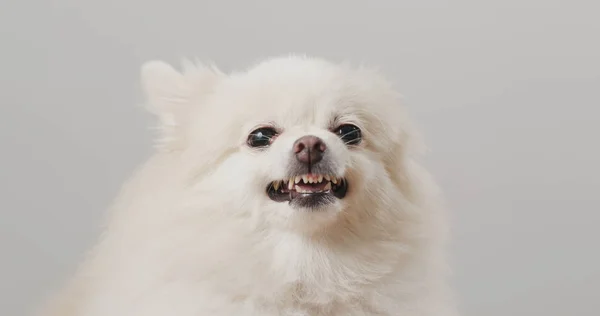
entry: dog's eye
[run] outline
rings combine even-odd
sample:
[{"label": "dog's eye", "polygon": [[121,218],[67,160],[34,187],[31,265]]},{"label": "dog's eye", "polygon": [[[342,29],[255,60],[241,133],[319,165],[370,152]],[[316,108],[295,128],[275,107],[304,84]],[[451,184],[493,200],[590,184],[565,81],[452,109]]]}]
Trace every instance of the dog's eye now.
[{"label": "dog's eye", "polygon": [[345,124],[340,126],[334,131],[342,140],[346,145],[356,145],[361,142],[362,138],[361,130],[357,126],[350,124]]},{"label": "dog's eye", "polygon": [[248,137],[247,142],[250,147],[268,147],[274,140],[277,133],[275,129],[268,127],[264,127],[254,130]]}]

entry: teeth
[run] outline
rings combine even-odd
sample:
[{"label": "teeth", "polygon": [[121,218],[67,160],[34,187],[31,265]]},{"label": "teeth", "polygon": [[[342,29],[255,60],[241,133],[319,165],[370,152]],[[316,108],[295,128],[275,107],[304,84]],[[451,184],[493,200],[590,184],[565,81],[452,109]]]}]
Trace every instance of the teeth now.
[{"label": "teeth", "polygon": [[272,182],[272,185],[275,190],[279,190],[281,188],[286,188],[291,191],[293,189],[300,193],[305,193],[314,192],[309,189],[304,189],[296,185],[300,183],[309,184],[313,184],[322,183],[324,179],[326,182],[323,191],[327,191],[331,190],[332,186],[342,182],[343,180],[332,175],[312,174],[305,174],[303,175],[294,176],[287,179]]}]

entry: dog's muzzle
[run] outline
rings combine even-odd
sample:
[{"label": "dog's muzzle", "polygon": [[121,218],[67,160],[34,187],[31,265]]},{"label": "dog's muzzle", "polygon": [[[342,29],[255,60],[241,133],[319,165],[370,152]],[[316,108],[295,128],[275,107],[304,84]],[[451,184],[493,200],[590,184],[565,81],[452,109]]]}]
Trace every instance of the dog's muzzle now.
[{"label": "dog's muzzle", "polygon": [[267,188],[267,194],[274,202],[289,202],[292,206],[306,208],[319,208],[334,203],[336,199],[343,199],[346,195],[348,188],[348,183],[345,178],[335,175],[334,166],[328,154],[325,142],[318,137],[309,135],[299,138],[294,144],[292,150],[293,160],[290,164],[289,176],[285,179],[272,181]]}]

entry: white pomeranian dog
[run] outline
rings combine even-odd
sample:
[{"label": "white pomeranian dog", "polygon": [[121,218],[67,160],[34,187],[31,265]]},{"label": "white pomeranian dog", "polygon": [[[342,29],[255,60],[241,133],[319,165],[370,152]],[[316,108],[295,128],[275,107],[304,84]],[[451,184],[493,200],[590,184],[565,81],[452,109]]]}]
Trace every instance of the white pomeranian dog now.
[{"label": "white pomeranian dog", "polygon": [[437,188],[426,171],[415,161],[421,149],[398,94],[376,70],[305,57],[270,58],[245,72],[225,74],[214,67],[185,62],[181,72],[158,60],[142,66],[142,83],[150,108],[159,118],[160,133],[156,153],[125,186],[110,213],[110,220],[102,237],[71,282],[40,313],[46,316],[138,316],[355,315],[456,316],[453,299],[447,281],[444,253],[445,223]]}]

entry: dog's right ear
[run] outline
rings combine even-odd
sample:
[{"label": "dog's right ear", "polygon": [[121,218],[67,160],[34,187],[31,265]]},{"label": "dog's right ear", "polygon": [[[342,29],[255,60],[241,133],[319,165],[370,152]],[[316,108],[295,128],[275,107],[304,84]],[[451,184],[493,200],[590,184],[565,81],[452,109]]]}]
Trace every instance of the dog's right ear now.
[{"label": "dog's right ear", "polygon": [[183,61],[183,72],[179,72],[170,65],[161,61],[149,61],[141,67],[141,85],[146,97],[148,110],[157,116],[159,120],[160,139],[158,141],[160,146],[173,149],[182,146],[185,141],[185,131],[191,110],[194,106],[201,106],[203,97],[210,93],[223,75],[216,67],[209,67],[197,62]]}]

